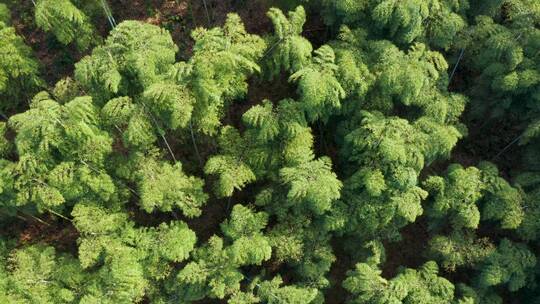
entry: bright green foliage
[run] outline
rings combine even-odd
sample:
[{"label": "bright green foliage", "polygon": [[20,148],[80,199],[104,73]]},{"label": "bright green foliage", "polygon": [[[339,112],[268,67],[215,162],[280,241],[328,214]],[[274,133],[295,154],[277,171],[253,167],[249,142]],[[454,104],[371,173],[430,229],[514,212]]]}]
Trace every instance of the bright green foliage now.
[{"label": "bright green foliage", "polygon": [[268,220],[268,215],[264,213],[255,213],[248,208],[241,205],[234,205],[232,213],[231,218],[227,220],[221,224],[221,229],[224,234],[232,239],[238,239],[244,236],[252,235],[258,233],[266,227]]},{"label": "bright green foliage", "polygon": [[340,99],[345,98],[345,92],[336,78],[335,73],[338,68],[334,63],[335,59],[334,53],[331,47],[324,45],[314,52],[315,56],[312,63],[303,67],[289,77],[289,81],[298,82],[298,93],[301,97],[299,101],[301,102],[308,118],[311,122],[321,117],[325,122],[330,115],[340,108]]},{"label": "bright green foliage", "polygon": [[[98,47],[76,64],[74,76],[63,75],[47,63],[70,60],[52,48],[38,54],[46,65],[48,81],[60,80],[19,109],[42,83],[36,76],[37,67],[14,27],[37,49],[47,44],[25,21],[32,3],[18,6],[11,29],[7,6],[0,6],[0,57],[0,117],[0,142],[0,303],[64,303],[95,304],[227,302],[233,304],[409,303],[414,304],[500,304],[510,301],[527,303],[539,300],[536,254],[540,232],[540,138],[538,77],[540,6],[533,0],[301,0],[311,5],[309,17],[301,6],[286,14],[274,7],[267,14],[274,30],[261,36],[248,33],[237,14],[223,15],[207,3],[164,4],[147,23],[126,20],[113,28],[105,42],[95,41],[88,16],[103,21],[103,10],[108,16],[107,1],[39,0],[36,15],[38,25],[53,32],[62,43],[75,43],[81,48],[95,43]],[[190,27],[189,11],[193,18],[205,13],[210,25],[225,22],[217,27],[192,30],[193,42],[179,41],[184,49],[179,53],[172,37],[181,38]],[[236,5],[240,14],[254,13],[248,25],[262,31],[254,5]],[[486,108],[491,116],[510,114],[494,122],[477,119]],[[339,276],[344,266],[359,261],[343,281]],[[464,167],[476,159],[493,159],[499,166],[482,161],[475,167]],[[281,7],[294,7],[299,1],[268,2]],[[498,139],[484,138],[488,128],[496,127]],[[470,126],[472,136],[453,151],[458,141],[467,135]],[[213,186],[215,195],[205,194],[205,185]],[[163,24],[175,35],[149,23]],[[245,198],[254,204],[236,204]],[[66,48],[65,55],[79,56]]]},{"label": "bright green foliage", "polygon": [[272,171],[284,166],[294,166],[314,160],[313,145],[313,136],[302,108],[302,104],[291,99],[280,100],[276,107],[268,100],[263,101],[261,105],[254,106],[244,113],[242,120],[249,129],[244,135],[249,141],[255,143],[255,153],[250,158],[250,162],[257,172],[260,172],[262,167],[273,179],[278,177]]},{"label": "bright green foliage", "polygon": [[231,260],[228,251],[224,247],[223,240],[217,236],[213,236],[203,247],[197,249],[194,255],[194,261],[189,263],[178,273],[177,280],[179,298],[186,302],[198,300],[208,296],[215,298],[222,298],[240,289],[240,282],[243,278],[243,276],[235,264]]},{"label": "bright green foliage", "polygon": [[435,262],[429,261],[423,265],[417,270],[408,268],[401,270],[397,276],[389,280],[383,278],[377,266],[364,263],[357,264],[355,270],[348,273],[348,277],[343,283],[344,288],[353,294],[354,298],[348,303],[407,303],[413,304],[423,303],[427,304],[436,303],[449,303],[453,301],[454,297],[454,285],[444,278],[438,276],[438,267]]},{"label": "bright green foliage", "polygon": [[166,212],[172,211],[173,207],[180,208],[185,216],[190,217],[200,216],[201,212],[200,207],[205,203],[208,197],[202,190],[204,182],[199,178],[188,176],[182,171],[181,163],[177,163],[173,165],[150,158],[140,158],[137,162],[138,164],[137,181],[141,196],[140,204],[142,209],[149,213],[153,212],[156,209]]},{"label": "bright green foliage", "polygon": [[[321,289],[329,287],[331,284],[326,275],[337,258],[334,253],[330,243],[330,236],[328,232],[324,230],[315,222],[310,222],[305,219],[299,219],[304,221],[303,226],[299,226],[297,230],[288,231],[290,233],[299,234],[299,238],[302,243],[302,249],[306,251],[302,255],[301,259],[297,261],[287,261],[287,264],[293,266],[299,280],[304,286],[317,288]],[[290,217],[283,220],[283,222],[287,220],[294,223],[294,218]],[[290,226],[287,228],[295,228]],[[283,244],[279,244],[281,247]]]},{"label": "bright green foliage", "polygon": [[176,221],[178,222],[164,223],[160,224],[158,228],[146,228],[129,231],[126,235],[130,238],[128,243],[136,247],[138,252],[138,255],[142,257],[142,264],[145,271],[145,275],[153,278],[162,279],[169,275],[172,271],[173,267],[170,263],[178,263],[188,259],[195,246],[196,240],[196,235],[184,222]]},{"label": "bright green foliage", "polygon": [[147,111],[145,107],[134,104],[130,97],[118,97],[110,100],[105,104],[101,111],[105,124],[110,128],[122,132],[122,141],[125,147],[147,150],[157,141],[157,136],[155,130],[155,125],[152,124],[152,114]]},{"label": "bright green foliage", "polygon": [[435,225],[443,219],[448,219],[452,225],[454,229],[468,228],[477,229],[481,219],[486,220],[499,220],[503,229],[514,229],[519,226],[524,216],[521,193],[502,178],[498,176],[498,170],[494,165],[487,163],[480,163],[480,168],[470,167],[465,169],[459,165],[453,165],[448,168],[446,180],[441,177],[430,177],[425,182],[426,189],[434,195],[434,204],[430,206],[428,214],[435,219]]},{"label": "bright green foliage", "polygon": [[418,186],[418,178],[423,168],[435,160],[448,157],[451,150],[464,132],[463,127],[456,122],[465,105],[465,98],[459,95],[446,93],[446,77],[444,72],[448,66],[441,54],[428,50],[424,44],[415,44],[406,53],[387,41],[377,41],[367,40],[365,31],[343,28],[340,37],[332,46],[336,50],[339,78],[348,97],[342,103],[342,118],[337,139],[341,146],[341,159],[347,162],[342,202],[334,210],[328,224],[343,232],[371,236],[398,237],[397,230],[416,219],[422,212],[421,200],[428,194]]},{"label": "bright green foliage", "polygon": [[[224,127],[219,141],[222,154],[209,158],[204,171],[208,174],[219,174],[220,176],[216,189],[219,196],[230,196],[235,189],[240,190],[248,183],[260,178],[267,177],[276,180],[280,178],[279,170],[284,167],[294,167],[301,172],[317,163],[307,164],[315,158],[312,150],[313,136],[301,108],[302,104],[289,99],[280,101],[277,106],[266,100],[260,105],[254,106],[243,114],[242,119],[248,129],[242,134],[232,127],[228,126]],[[334,193],[329,196],[335,196],[336,190],[331,190],[326,193]],[[336,183],[327,186],[335,188]],[[298,167],[304,163],[304,168]]]},{"label": "bright green foliage", "polygon": [[[302,286],[328,287],[329,282],[323,275],[329,271],[335,259],[329,242],[330,236],[315,219],[330,211],[335,200],[339,198],[342,185],[331,169],[332,165],[328,157],[315,158],[313,147],[313,136],[307,122],[302,103],[287,98],[276,105],[267,100],[245,112],[242,119],[246,129],[242,134],[232,127],[224,127],[220,143],[222,154],[210,158],[206,166],[207,173],[216,173],[220,174],[216,188],[219,195],[231,195],[233,190],[241,188],[253,180],[274,182],[260,192],[255,203],[272,215],[277,215],[278,223],[270,233],[270,239],[279,263],[285,263],[294,268]],[[322,294],[318,293],[316,297],[320,298]]]},{"label": "bright green foliage", "polygon": [[94,48],[91,55],[85,57],[76,64],[75,77],[82,87],[94,97],[95,101],[101,104],[116,96],[134,96],[149,88],[153,84],[163,79],[175,60],[175,55],[178,48],[173,42],[169,33],[159,27],[137,21],[125,21],[118,25],[110,34],[103,45]]},{"label": "bright green foliage", "polygon": [[93,276],[93,280],[87,283],[90,286],[88,291],[81,300],[81,303],[107,303],[128,303],[140,301],[143,295],[147,283],[143,277],[144,271],[141,266],[137,262],[134,250],[128,247],[119,246],[110,248],[115,252],[111,251],[104,260],[103,264]]},{"label": "bright green foliage", "polygon": [[134,228],[134,224],[128,221],[128,215],[115,207],[108,209],[92,203],[78,203],[72,213],[75,225],[81,235],[79,249],[79,259],[83,267],[89,271],[97,267],[88,286],[88,291],[83,299],[84,303],[127,303],[139,300],[148,288],[151,281],[166,278],[172,271],[172,263],[181,262],[189,257],[189,253],[193,250],[196,240],[195,234],[184,222],[163,223],[156,228]]},{"label": "bright green foliage", "polygon": [[267,77],[271,79],[277,76],[282,70],[291,74],[300,70],[304,67],[309,64],[313,48],[310,42],[305,38],[301,36],[302,29],[306,19],[306,14],[303,7],[299,6],[294,11],[290,11],[287,17],[279,8],[271,8],[267,14],[274,26],[274,34],[268,38],[268,44],[267,57],[265,60],[266,67],[265,72],[268,76]]},{"label": "bright green foliage", "polygon": [[328,287],[330,283],[325,275],[330,269],[336,259],[330,244],[330,234],[321,224],[317,215],[309,216],[307,211],[312,210],[297,206],[293,208],[287,208],[289,204],[284,193],[268,193],[269,191],[263,191],[257,198],[256,203],[277,216],[279,222],[268,233],[273,250],[274,259],[280,264],[285,263],[292,267],[302,286],[322,288]]},{"label": "bright green foliage", "polygon": [[169,72],[175,61],[175,55],[177,48],[168,32],[155,26],[135,21],[127,21],[114,28],[103,46],[96,47],[90,56],[85,57],[76,65],[75,78],[82,89],[90,92],[96,102],[103,106],[102,112],[106,124],[112,130],[121,132],[123,144],[126,148],[134,148],[138,150],[149,150],[158,139],[157,135],[164,137],[166,130],[176,130],[187,127],[191,119],[193,108],[196,102],[190,90],[183,84],[176,84],[169,78]]},{"label": "bright green foliage", "polygon": [[301,288],[293,286],[288,286],[280,287],[280,285],[284,283],[280,277],[274,277],[271,281],[261,282],[257,293],[261,300],[266,303],[271,304],[285,303],[296,304],[308,304],[312,302],[315,298],[317,294],[316,290],[312,288]]},{"label": "bright green foliage", "polygon": [[378,27],[387,28],[390,36],[398,36],[400,41],[401,42],[410,43],[412,40],[420,35],[423,29],[422,23],[429,15],[429,1],[418,1],[412,0],[404,1],[382,0],[372,9],[372,19],[380,26]]},{"label": "bright green foliage", "polygon": [[296,167],[287,167],[280,170],[280,176],[282,181],[291,186],[287,196],[288,200],[304,202],[308,204],[315,214],[321,214],[330,209],[332,202],[340,198],[340,192],[342,184],[337,178],[331,167],[331,159],[324,157],[300,165]]},{"label": "bright green foliage", "polygon": [[190,92],[183,86],[162,82],[151,85],[148,89],[144,91],[142,99],[143,101],[144,109],[152,113],[153,113],[163,121],[169,128],[174,130],[180,127],[186,127],[191,119],[191,114],[193,110],[194,99]]},{"label": "bright green foliage", "polygon": [[224,235],[234,241],[229,248],[231,257],[234,263],[241,265],[253,264],[258,265],[263,261],[268,260],[271,254],[271,248],[267,238],[260,232],[266,227],[268,220],[268,215],[262,212],[257,213],[241,205],[234,205],[230,219],[221,224],[221,229]]},{"label": "bright green foliage", "polygon": [[243,162],[243,158],[246,154],[245,151],[246,147],[242,138],[237,130],[230,126],[226,126],[221,129],[221,133],[219,139],[220,146],[223,151],[223,155],[212,156],[207,162],[204,169],[206,174],[219,174],[219,180],[215,187],[216,194],[220,197],[230,197],[234,190],[241,190],[247,184],[254,181],[256,177],[250,167]]},{"label": "bright green foliage", "polygon": [[246,304],[259,303],[278,304],[282,303],[295,304],[306,304],[313,303],[317,295],[316,289],[298,287],[293,285],[281,286],[283,283],[282,277],[278,276],[269,281],[260,281],[258,277],[249,284],[250,293],[242,292],[238,293],[232,296],[227,303],[230,304]]},{"label": "bright green foliage", "polygon": [[247,33],[238,15],[229,13],[223,27],[210,29],[198,28],[192,32],[192,37],[195,41],[193,48],[193,55],[188,62],[177,63],[171,70],[172,77],[180,84],[186,85],[192,90],[196,100],[193,117],[195,127],[206,134],[213,134],[220,125],[220,120],[228,104],[235,100],[245,96],[247,92],[247,78],[256,72],[260,72],[260,68],[257,62],[262,56],[266,44],[260,37]]},{"label": "bright green foliage", "polygon": [[3,21],[0,20],[0,48],[0,111],[14,108],[21,104],[20,100],[42,86],[43,82],[39,76],[39,66],[37,61],[33,58],[32,51],[24,42],[23,38],[16,33],[15,28],[9,26]]},{"label": "bright green foliage", "polygon": [[41,245],[32,245],[21,249],[14,250],[7,258],[7,269],[3,271],[5,286],[2,287],[0,298],[6,301],[5,303],[75,303],[79,297],[76,290],[82,287],[86,279],[76,259],[66,255],[56,255],[54,248]]},{"label": "bright green foliage", "polygon": [[378,27],[383,28],[389,36],[395,38],[398,43],[409,43],[420,37],[426,37],[428,41],[433,40],[435,46],[440,47],[447,47],[451,42],[456,33],[465,27],[465,21],[457,14],[453,11],[455,6],[460,7],[455,1],[433,0],[429,1],[415,0],[400,1],[390,0],[377,0],[375,5],[371,10],[371,17]]},{"label": "bright green foliage", "polygon": [[245,278],[238,267],[249,265],[259,265],[271,257],[271,248],[267,239],[261,231],[266,225],[268,217],[263,213],[256,213],[241,205],[234,205],[230,219],[221,224],[223,232],[227,236],[226,240],[213,235],[206,244],[195,251],[193,261],[187,264],[178,274],[176,278],[177,290],[177,296],[184,301],[194,301],[207,296],[220,299],[238,292],[240,288],[240,282]]},{"label": "bright green foliage", "polygon": [[453,165],[448,168],[447,176],[446,180],[441,177],[430,177],[425,182],[425,188],[435,195],[433,207],[431,206],[429,214],[435,218],[449,218],[454,229],[469,228],[477,228],[480,222],[480,211],[477,205],[478,200],[483,196],[484,184],[482,183],[480,170],[474,167],[470,167],[465,169],[459,165]]},{"label": "bright green foliage", "polygon": [[360,169],[345,181],[343,200],[344,204],[350,206],[349,214],[343,214],[349,217],[349,224],[347,230],[361,229],[364,234],[385,233],[394,234],[395,230],[407,223],[412,222],[422,213],[421,200],[427,196],[426,192],[417,186],[419,173],[423,166],[424,156],[420,149],[423,139],[406,120],[394,117],[386,118],[380,113],[371,114],[366,112],[361,126],[345,137],[350,160],[359,165]]},{"label": "bright green foliage", "polygon": [[16,192],[16,198],[12,202],[16,207],[31,203],[36,204],[39,211],[50,208],[56,208],[65,203],[83,198],[103,200],[107,201],[116,190],[111,177],[103,170],[104,160],[111,151],[112,140],[108,134],[100,128],[100,121],[97,109],[93,106],[91,97],[77,97],[65,105],[61,105],[51,99],[47,93],[43,92],[35,96],[28,111],[10,117],[9,124],[16,132],[15,143],[20,160],[9,169],[14,175],[14,182],[12,191]]},{"label": "bright green foliage", "polygon": [[93,26],[91,24],[88,17],[69,0],[36,0],[35,11],[35,17],[37,26],[47,32],[52,32],[61,43],[66,45],[75,42],[77,46],[80,50],[85,50],[90,46],[95,44],[95,38]]},{"label": "bright green foliage", "polygon": [[496,220],[500,222],[501,228],[506,229],[515,229],[522,223],[525,212],[523,205],[523,197],[522,192],[510,185],[506,180],[499,176],[499,172],[496,166],[488,162],[484,162],[479,164],[479,168],[484,172],[483,180],[487,187],[487,193],[485,197],[485,203],[482,210],[482,218],[488,220]]},{"label": "bright green foliage", "polygon": [[121,245],[121,239],[116,235],[121,231],[129,227],[127,215],[116,208],[114,209],[108,209],[97,204],[93,203],[87,203],[83,202],[78,204],[73,208],[72,215],[74,219],[74,224],[81,235],[79,247],[79,259],[83,268],[88,268],[102,261],[104,252],[118,249]]},{"label": "bright green foliage", "polygon": [[528,276],[530,276],[536,264],[536,257],[524,244],[511,242],[507,239],[503,239],[494,253],[488,256],[481,268],[478,278],[478,282],[480,286],[485,288],[502,284],[507,284],[509,291],[515,291],[525,286]]},{"label": "bright green foliage", "polygon": [[[423,44],[414,44],[406,53],[388,41],[380,41],[366,40],[365,32],[361,30],[351,30],[344,27],[341,32],[339,41],[335,42],[332,46],[336,53],[340,73],[345,74],[339,77],[344,84],[344,88],[348,95],[353,98],[347,108],[347,112],[360,109],[378,110],[388,113],[400,104],[408,107],[397,112],[400,116],[421,121],[430,118],[434,123],[443,124],[454,124],[464,108],[465,98],[456,94],[450,94],[443,88],[447,85],[446,69],[449,67],[441,53],[431,51]],[[352,71],[346,71],[347,67],[339,64],[353,65]],[[377,75],[376,79],[372,78]]]}]

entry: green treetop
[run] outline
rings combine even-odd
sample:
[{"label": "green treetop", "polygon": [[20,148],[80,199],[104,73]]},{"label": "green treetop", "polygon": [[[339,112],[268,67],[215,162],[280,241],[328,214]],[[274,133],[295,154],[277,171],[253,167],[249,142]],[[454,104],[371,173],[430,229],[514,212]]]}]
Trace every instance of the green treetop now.
[{"label": "green treetop", "polygon": [[85,57],[76,64],[75,77],[84,89],[92,95],[97,103],[102,104],[114,96],[136,96],[153,84],[163,79],[175,61],[175,56],[177,48],[168,32],[156,26],[137,21],[124,21],[111,31],[104,44],[93,49],[92,54]]},{"label": "green treetop", "polygon": [[171,275],[173,268],[173,263],[178,263],[187,259],[194,248],[196,240],[195,233],[183,222],[162,223],[158,227],[146,228],[135,228],[133,222],[128,221],[128,215],[118,206],[111,205],[107,208],[93,203],[81,202],[75,206],[72,213],[75,226],[81,235],[79,239],[79,259],[82,266],[86,271],[91,273],[91,280],[87,285],[87,290],[83,299],[89,303],[130,303],[138,300],[147,292],[152,295],[150,287]]},{"label": "green treetop", "polygon": [[311,43],[301,35],[304,24],[306,20],[306,14],[303,7],[299,6],[294,11],[290,11],[287,17],[279,8],[271,8],[267,14],[274,26],[274,35],[268,36],[268,53],[265,59],[265,72],[268,78],[272,79],[282,71],[284,71],[292,74],[298,71],[309,63],[313,49]]},{"label": "green treetop", "polygon": [[507,239],[502,239],[495,252],[487,257],[481,267],[477,279],[478,283],[481,288],[486,288],[497,285],[506,284],[510,291],[515,291],[525,286],[525,285],[532,274],[533,270],[536,265],[536,256],[529,250],[525,244],[518,243],[514,243]]},{"label": "green treetop", "polygon": [[61,43],[66,45],[75,42],[77,46],[80,50],[85,50],[90,46],[94,44],[96,38],[93,27],[88,17],[69,0],[37,0],[35,6],[35,14],[36,24],[42,29],[47,32],[52,32]]},{"label": "green treetop", "polygon": [[330,158],[326,157],[321,158],[305,163],[295,167],[286,167],[280,170],[280,175],[282,182],[288,184],[290,188],[287,194],[288,200],[304,202],[309,205],[312,210],[317,214],[321,214],[330,209],[332,202],[340,198],[340,192],[342,184],[337,177],[332,171]]},{"label": "green treetop", "polygon": [[240,270],[240,266],[259,265],[271,257],[271,248],[267,237],[263,235],[261,230],[265,228],[269,217],[263,213],[257,213],[241,205],[235,205],[229,219],[221,224],[221,228],[226,237],[225,239],[213,235],[206,244],[195,251],[193,258],[178,274],[176,278],[175,293],[179,299],[188,302],[195,301],[206,297],[222,299],[240,291],[240,283],[245,278]]},{"label": "green treetop", "polygon": [[398,275],[390,279],[386,279],[381,276],[381,272],[376,265],[365,263],[358,263],[353,271],[349,271],[348,276],[343,283],[344,288],[352,294],[353,296],[349,303],[359,304],[364,303],[426,303],[452,303],[454,299],[454,285],[445,278],[438,276],[438,267],[435,262],[431,261],[424,264],[418,269],[405,268],[400,270]]},{"label": "green treetop", "polygon": [[201,213],[200,207],[207,201],[208,195],[203,192],[203,181],[197,177],[187,176],[182,170],[181,162],[178,162],[174,165],[148,157],[142,157],[135,161],[138,163],[136,177],[141,196],[140,201],[141,206],[146,212],[150,213],[156,209],[163,211],[172,211],[174,207],[180,208],[187,217],[199,216]]},{"label": "green treetop", "polygon": [[342,109],[336,139],[341,149],[341,159],[345,161],[345,180],[342,201],[333,211],[328,223],[338,229],[365,237],[375,236],[398,237],[397,229],[415,220],[422,212],[421,200],[428,194],[418,186],[418,178],[423,168],[435,160],[448,157],[452,149],[465,132],[465,128],[457,120],[464,109],[466,100],[462,95],[448,93],[446,70],[448,65],[440,53],[431,51],[423,44],[414,44],[406,53],[390,42],[368,40],[366,32],[343,27],[339,40],[332,43],[338,67],[338,77],[347,96],[342,102]]},{"label": "green treetop", "polygon": [[257,178],[268,178],[289,186],[288,195],[290,202],[309,205],[315,213],[322,213],[330,208],[331,203],[339,197],[342,184],[331,170],[331,160],[323,156],[315,161],[312,149],[313,137],[302,110],[302,103],[291,100],[282,100],[276,107],[266,100],[260,105],[255,106],[243,114],[243,120],[248,129],[241,136],[236,129],[229,127],[224,128],[220,142],[224,154],[211,157],[207,163],[205,169],[207,174],[219,174],[219,180],[216,188],[219,194],[230,196],[234,189],[240,189],[247,183],[253,181]]},{"label": "green treetop", "polygon": [[220,178],[216,188],[218,193],[223,196],[230,196],[235,188],[239,190],[249,182],[266,177],[273,179],[279,179],[279,169],[284,166],[294,166],[311,161],[314,157],[312,150],[313,136],[301,108],[301,104],[292,100],[283,100],[279,102],[278,106],[274,106],[270,101],[266,100],[260,105],[254,106],[244,113],[242,117],[243,122],[249,128],[242,134],[232,126],[226,126],[222,130],[219,142],[222,153],[211,157],[206,164],[205,170],[207,174],[219,174]]},{"label": "green treetop", "polygon": [[404,1],[390,0],[376,0],[372,1],[366,0],[311,0],[315,5],[319,5],[326,24],[336,26],[343,24],[362,27],[370,30],[372,34],[384,39],[390,39],[399,44],[405,45],[414,42],[424,42],[434,47],[441,48],[449,48],[454,41],[457,34],[467,26],[466,13],[469,8],[469,1],[433,0],[408,0]]},{"label": "green treetop", "polygon": [[326,122],[329,116],[339,110],[341,106],[340,100],[345,97],[345,92],[336,78],[336,74],[338,66],[334,64],[335,58],[334,52],[330,46],[324,45],[314,52],[315,55],[311,63],[306,65],[290,76],[289,81],[297,82],[298,86],[298,94],[301,96],[300,101],[308,118],[311,122],[321,117]]},{"label": "green treetop", "polygon": [[2,43],[0,47],[0,111],[11,110],[20,105],[20,101],[42,86],[43,82],[39,76],[39,65],[32,54],[32,50],[25,44],[23,38],[17,34],[14,27],[9,26],[9,12],[4,5],[0,9],[2,10],[0,24],[0,39]]},{"label": "green treetop", "polygon": [[465,169],[459,165],[453,165],[448,168],[446,180],[441,177],[429,177],[425,182],[425,186],[434,196],[434,204],[429,208],[428,215],[439,221],[447,218],[451,223],[454,229],[468,228],[477,229],[481,220],[499,220],[503,229],[514,229],[518,227],[523,219],[524,213],[522,205],[522,196],[520,192],[508,184],[503,178],[499,177],[497,169],[494,165],[487,163],[480,163],[480,168],[470,167]]},{"label": "green treetop", "polygon": [[42,245],[31,245],[26,247],[14,250],[7,257],[3,255],[2,260],[7,262],[2,265],[3,281],[2,288],[0,288],[0,298],[8,303],[20,304],[27,303],[52,303],[57,304],[74,303],[81,299],[79,292],[83,287],[87,278],[83,272],[77,260],[67,255],[56,253],[53,247]]},{"label": "green treetop", "polygon": [[111,178],[104,170],[105,159],[112,151],[112,140],[108,133],[102,130],[98,112],[92,103],[92,99],[88,96],[76,98],[64,105],[59,104],[50,98],[47,93],[42,92],[33,99],[29,110],[11,117],[8,124],[16,131],[15,144],[19,158],[18,162],[10,166],[14,182],[12,191],[16,192],[15,205],[20,206],[33,202],[39,210],[58,207],[67,201],[73,201],[84,197],[107,201],[116,189]]},{"label": "green treetop", "polygon": [[247,33],[239,16],[235,14],[228,14],[224,26],[210,29],[198,28],[192,32],[192,37],[195,41],[193,49],[193,56],[186,62],[178,62],[171,71],[172,77],[180,84],[187,85],[194,94],[196,101],[194,108],[193,119],[196,128],[205,133],[212,134],[216,132],[227,105],[235,100],[245,96],[247,92],[247,78],[256,72],[260,72],[260,68],[257,62],[262,56],[265,46],[264,40],[258,36]]},{"label": "green treetop", "polygon": [[[479,13],[474,19],[473,25],[463,32],[456,46],[464,49],[463,64],[470,72],[462,77],[470,79],[471,85],[467,93],[473,97],[473,103],[472,114],[479,117],[499,117],[506,113],[514,113],[518,115],[518,119],[529,121],[536,118],[539,112],[540,98],[540,65],[537,52],[540,42],[540,7],[536,1],[526,0],[512,0],[510,1],[484,1],[478,4],[475,10]],[[484,100],[489,97],[488,103]]]},{"label": "green treetop", "polygon": [[283,280],[280,276],[276,276],[271,280],[267,281],[263,281],[256,277],[249,285],[249,292],[240,292],[235,294],[229,299],[228,304],[252,304],[259,303],[278,304],[282,303],[297,304],[305,304],[314,303],[317,294],[316,289],[300,287],[293,285],[280,286],[283,284]]}]

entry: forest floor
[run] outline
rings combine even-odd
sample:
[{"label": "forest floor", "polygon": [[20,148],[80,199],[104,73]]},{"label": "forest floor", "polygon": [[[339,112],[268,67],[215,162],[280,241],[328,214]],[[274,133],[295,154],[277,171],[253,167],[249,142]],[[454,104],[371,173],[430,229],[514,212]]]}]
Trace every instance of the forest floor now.
[{"label": "forest floor", "polygon": [[[269,0],[199,0],[195,1],[181,0],[108,0],[117,23],[124,20],[135,19],[162,26],[170,31],[175,42],[179,47],[178,60],[187,60],[192,52],[193,43],[189,33],[198,26],[211,27],[222,25],[228,13],[235,12],[241,16],[248,32],[263,35],[272,31],[272,25],[266,14],[270,7]],[[469,136],[459,142],[448,161],[433,163],[421,175],[442,174],[449,163],[460,163],[466,166],[477,165],[480,160],[491,160],[499,166],[504,177],[510,178],[515,167],[518,145],[511,144],[519,133],[512,121],[501,122],[467,118],[470,131]],[[32,21],[32,1],[23,1],[14,12],[13,23],[18,32],[33,49],[43,68],[42,74],[49,85],[53,85],[62,78],[73,74],[74,63],[87,54],[59,44],[49,35],[36,28]],[[38,218],[20,214],[25,220],[15,227],[10,227],[9,234],[19,239],[20,244],[45,240],[60,250],[76,253],[77,231],[69,221],[50,215]],[[425,221],[420,220],[402,229],[402,241],[386,244],[387,262],[383,268],[383,276],[394,277],[399,266],[416,267],[426,261],[419,253],[424,251],[429,235]],[[201,243],[219,231],[219,224],[229,215],[229,209],[235,202],[248,202],[252,197],[233,197],[232,200],[211,199],[203,209],[202,216],[196,219],[184,219],[197,234]],[[226,123],[239,126],[242,112],[265,98],[276,100],[296,94],[286,81],[277,81],[269,85],[252,78],[246,102],[235,104],[226,118]],[[328,31],[319,16],[315,13],[308,15],[308,20],[304,28],[304,35],[318,48],[328,37]],[[329,276],[330,282],[341,282],[354,263],[343,250],[338,240],[333,244],[338,260],[332,267]],[[326,303],[331,304],[345,303],[346,292],[338,284],[327,291]],[[328,150],[326,143],[332,143],[332,134],[322,134],[314,127],[318,149],[331,156],[336,152]],[[215,150],[215,144],[199,137],[202,162]],[[147,221],[148,215],[132,209],[133,220],[142,225],[153,225],[157,223]],[[111,27],[103,16],[96,28],[102,37],[106,37]],[[193,143],[168,136],[174,151],[181,151],[180,146]],[[459,74],[467,72],[458,67],[452,89],[458,91],[461,86]],[[151,217],[159,221],[173,219],[177,215],[155,214]],[[186,168],[194,174],[202,174],[202,168]],[[176,156],[181,160],[192,156],[180,154]],[[213,300],[199,303],[220,303]]]}]

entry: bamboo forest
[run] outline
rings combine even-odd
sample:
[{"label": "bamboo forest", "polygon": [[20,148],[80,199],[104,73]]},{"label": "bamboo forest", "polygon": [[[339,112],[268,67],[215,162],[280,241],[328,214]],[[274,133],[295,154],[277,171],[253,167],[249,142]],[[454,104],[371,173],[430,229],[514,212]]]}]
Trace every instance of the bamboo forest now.
[{"label": "bamboo forest", "polygon": [[540,0],[0,0],[0,304],[324,304],[540,304]]}]

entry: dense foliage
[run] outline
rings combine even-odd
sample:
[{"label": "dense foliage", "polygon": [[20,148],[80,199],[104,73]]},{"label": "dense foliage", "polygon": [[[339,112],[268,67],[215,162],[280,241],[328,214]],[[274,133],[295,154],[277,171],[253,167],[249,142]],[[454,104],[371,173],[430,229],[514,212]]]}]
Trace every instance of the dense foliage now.
[{"label": "dense foliage", "polygon": [[[540,243],[540,2],[533,0],[304,0],[274,1],[260,35],[251,33],[239,14],[230,11],[219,24],[190,28],[190,48],[182,49],[177,35],[158,25],[161,20],[123,20],[117,24],[107,1],[35,0],[28,6],[0,2],[0,303],[152,303],[307,304],[332,303],[483,304],[540,302],[538,251]],[[78,59],[64,75],[43,76],[49,62],[42,54],[59,50]],[[50,41],[40,49],[28,37],[28,28]],[[202,7],[210,24],[209,7],[176,0],[192,10]],[[309,21],[323,27],[319,35],[309,35]],[[513,156],[501,158],[511,148]]]}]

